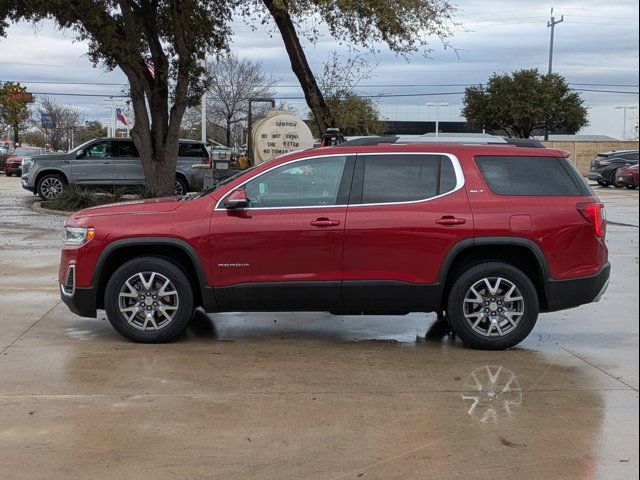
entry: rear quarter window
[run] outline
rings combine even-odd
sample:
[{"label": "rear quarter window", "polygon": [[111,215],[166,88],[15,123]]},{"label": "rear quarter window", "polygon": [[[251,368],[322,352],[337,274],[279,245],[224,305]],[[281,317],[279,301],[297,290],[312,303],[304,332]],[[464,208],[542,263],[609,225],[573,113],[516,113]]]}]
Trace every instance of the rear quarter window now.
[{"label": "rear quarter window", "polygon": [[178,157],[196,157],[200,158],[208,156],[205,146],[203,144],[195,143],[180,143],[179,148]]},{"label": "rear quarter window", "polygon": [[498,195],[523,196],[583,196],[593,194],[584,180],[571,165],[567,159],[555,157],[539,156],[477,156],[476,162],[490,189]]}]

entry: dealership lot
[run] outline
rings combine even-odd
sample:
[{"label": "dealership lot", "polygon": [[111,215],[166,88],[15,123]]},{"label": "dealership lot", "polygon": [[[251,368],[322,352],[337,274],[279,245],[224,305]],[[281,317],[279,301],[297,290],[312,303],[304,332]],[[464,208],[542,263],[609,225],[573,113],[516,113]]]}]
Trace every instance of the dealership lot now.
[{"label": "dealership lot", "polygon": [[150,478],[318,478],[416,478],[477,479],[502,478],[638,478],[638,191],[597,189],[609,212],[608,242],[613,269],[610,289],[600,303],[542,316],[530,337],[518,349],[502,352],[470,351],[441,331],[432,314],[397,317],[338,317],[325,314],[243,314],[197,315],[181,341],[166,345],[136,345],[119,338],[101,312],[97,319],[76,318],[60,301],[56,279],[63,218],[31,211],[32,198],[19,186],[19,179],[1,177],[0,184],[0,460],[7,478],[108,478],[144,475]]}]

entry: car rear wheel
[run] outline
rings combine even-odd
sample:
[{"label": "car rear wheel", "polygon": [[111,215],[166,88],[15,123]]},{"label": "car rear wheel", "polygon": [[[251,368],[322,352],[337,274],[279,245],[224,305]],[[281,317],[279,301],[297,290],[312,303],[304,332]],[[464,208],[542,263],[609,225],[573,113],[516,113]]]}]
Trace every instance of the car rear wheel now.
[{"label": "car rear wheel", "polygon": [[609,185],[609,183],[602,181],[598,180],[597,183],[599,186],[604,187],[608,187]]},{"label": "car rear wheel", "polygon": [[612,176],[612,181],[615,188],[621,188],[625,187],[626,183],[622,180],[618,180],[617,177],[618,170],[615,170]]},{"label": "car rear wheel", "polygon": [[629,189],[635,190],[634,189],[638,188],[638,186],[629,184],[626,184],[626,187]]},{"label": "car rear wheel", "polygon": [[180,267],[168,260],[157,257],[139,257],[126,263],[116,270],[109,280],[105,292],[104,304],[108,319],[113,327],[123,336],[136,342],[147,343],[161,343],[170,341],[177,337],[186,327],[194,312],[192,288],[188,278]]},{"label": "car rear wheel", "polygon": [[181,177],[176,177],[175,184],[175,194],[180,196],[185,195],[188,193],[188,185],[185,179]]},{"label": "car rear wheel", "polygon": [[496,350],[509,348],[515,346],[527,337],[535,325],[538,316],[539,306],[537,292],[530,279],[520,270],[510,265],[497,262],[490,262],[477,265],[469,269],[457,279],[450,290],[447,308],[447,314],[452,328],[467,346],[478,349],[489,349]]},{"label": "car rear wheel", "polygon": [[61,194],[65,190],[66,183],[63,177],[57,174],[46,174],[39,179],[36,186],[37,192],[43,200],[51,200]]}]

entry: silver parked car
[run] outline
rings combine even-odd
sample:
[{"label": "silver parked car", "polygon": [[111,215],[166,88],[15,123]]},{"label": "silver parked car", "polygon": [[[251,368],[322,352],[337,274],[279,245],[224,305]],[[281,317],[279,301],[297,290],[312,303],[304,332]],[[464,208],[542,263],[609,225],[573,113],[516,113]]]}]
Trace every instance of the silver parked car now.
[{"label": "silver parked car", "polygon": [[[22,162],[22,186],[47,201],[60,194],[68,184],[101,189],[107,189],[118,186],[140,186],[144,184],[144,175],[141,161],[133,141],[125,138],[101,138],[88,141],[67,153],[26,157]],[[180,140],[175,179],[176,194],[181,195],[191,191],[199,191],[204,187],[204,169],[193,168],[194,164],[211,162],[204,143],[191,140]]]}]

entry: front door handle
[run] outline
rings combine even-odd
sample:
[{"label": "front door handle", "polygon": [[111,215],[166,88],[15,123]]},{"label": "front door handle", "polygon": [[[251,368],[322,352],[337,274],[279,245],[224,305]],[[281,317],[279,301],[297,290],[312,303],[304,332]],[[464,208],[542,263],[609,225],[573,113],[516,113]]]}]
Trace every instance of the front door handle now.
[{"label": "front door handle", "polygon": [[310,222],[311,227],[312,226],[319,227],[324,227],[337,226],[341,225],[339,220],[332,220],[328,218],[319,218],[315,220]]},{"label": "front door handle", "polygon": [[463,218],[459,218],[452,216],[445,216],[435,221],[437,224],[449,226],[465,224],[467,221]]}]

